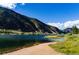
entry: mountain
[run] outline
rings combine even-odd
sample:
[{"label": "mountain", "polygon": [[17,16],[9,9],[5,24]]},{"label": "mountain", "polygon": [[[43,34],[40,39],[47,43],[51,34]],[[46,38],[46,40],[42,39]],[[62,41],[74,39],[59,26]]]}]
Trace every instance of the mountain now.
[{"label": "mountain", "polygon": [[65,30],[64,28],[64,33],[71,33],[72,32],[72,28],[66,28]]},{"label": "mountain", "polygon": [[24,32],[39,32],[46,33],[44,32],[51,33],[61,33],[61,31],[57,28],[53,26],[50,26],[42,22],[35,18],[33,18],[26,16],[20,14],[10,9],[5,8],[1,7],[0,8],[0,29],[4,29],[17,30]]}]

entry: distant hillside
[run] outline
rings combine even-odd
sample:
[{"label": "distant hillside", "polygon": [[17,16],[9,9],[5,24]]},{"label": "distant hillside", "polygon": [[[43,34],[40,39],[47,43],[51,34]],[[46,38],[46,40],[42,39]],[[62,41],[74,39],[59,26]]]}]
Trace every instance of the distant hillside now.
[{"label": "distant hillside", "polygon": [[71,33],[72,32],[72,28],[66,28],[65,30],[64,28],[64,33]]},{"label": "distant hillside", "polygon": [[46,33],[44,32],[51,33],[61,33],[61,31],[57,28],[53,26],[50,26],[42,22],[35,18],[28,17],[15,12],[16,11],[11,10],[6,8],[0,7],[0,29],[5,29],[14,30],[18,30],[24,32],[39,32]]}]

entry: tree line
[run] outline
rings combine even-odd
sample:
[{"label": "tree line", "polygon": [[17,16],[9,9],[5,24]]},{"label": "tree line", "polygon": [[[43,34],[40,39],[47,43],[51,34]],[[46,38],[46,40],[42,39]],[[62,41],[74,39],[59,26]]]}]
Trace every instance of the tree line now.
[{"label": "tree line", "polygon": [[72,29],[72,34],[79,34],[79,28],[78,30],[77,26],[73,26]]}]

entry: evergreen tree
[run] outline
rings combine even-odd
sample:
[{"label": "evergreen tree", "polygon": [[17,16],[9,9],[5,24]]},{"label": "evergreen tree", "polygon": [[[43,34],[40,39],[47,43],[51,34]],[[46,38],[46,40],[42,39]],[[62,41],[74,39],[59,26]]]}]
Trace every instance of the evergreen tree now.
[{"label": "evergreen tree", "polygon": [[72,34],[78,34],[79,33],[79,29],[75,26],[73,26],[72,29]]}]

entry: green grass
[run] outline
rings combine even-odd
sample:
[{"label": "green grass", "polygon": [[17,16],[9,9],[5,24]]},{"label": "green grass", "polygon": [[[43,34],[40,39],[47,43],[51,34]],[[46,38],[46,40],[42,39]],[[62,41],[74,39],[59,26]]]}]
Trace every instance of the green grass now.
[{"label": "green grass", "polygon": [[10,52],[21,49],[25,47],[27,47],[35,45],[42,43],[44,43],[42,41],[34,40],[25,40],[21,39],[23,40],[19,39],[21,40],[17,39],[16,40],[14,39],[0,39],[0,54],[4,54],[5,53]]},{"label": "green grass", "polygon": [[53,48],[57,51],[68,55],[75,55],[79,54],[79,37],[78,36],[74,36],[74,35],[67,34],[65,37],[65,41],[64,42],[60,42],[56,44],[52,45],[53,44],[49,45],[49,46]]},{"label": "green grass", "polygon": [[54,38],[54,39],[58,38],[62,38],[64,36],[54,35],[47,35],[49,36],[45,36],[45,38]]}]

